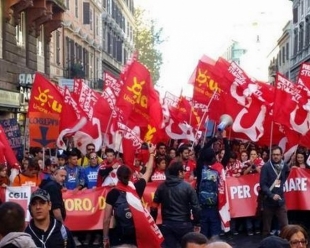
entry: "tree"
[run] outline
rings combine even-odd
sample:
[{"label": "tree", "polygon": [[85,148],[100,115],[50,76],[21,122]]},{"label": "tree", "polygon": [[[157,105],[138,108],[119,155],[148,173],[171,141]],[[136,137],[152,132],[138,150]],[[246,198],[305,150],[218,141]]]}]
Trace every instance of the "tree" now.
[{"label": "tree", "polygon": [[148,68],[151,74],[153,83],[156,84],[160,77],[160,69],[163,62],[162,58],[162,54],[158,48],[159,45],[164,41],[161,37],[162,33],[162,28],[157,29],[156,24],[154,20],[146,20],[144,15],[144,11],[138,8],[135,11],[135,19],[136,29],[134,37],[135,47],[138,53],[138,60]]}]

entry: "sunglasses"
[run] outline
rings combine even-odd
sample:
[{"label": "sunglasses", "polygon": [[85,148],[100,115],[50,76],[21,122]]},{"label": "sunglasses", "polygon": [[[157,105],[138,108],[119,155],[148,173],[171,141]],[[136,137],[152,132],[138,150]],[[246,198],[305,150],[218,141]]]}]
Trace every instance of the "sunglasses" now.
[{"label": "sunglasses", "polygon": [[87,148],[88,151],[94,151],[96,149],[94,148]]},{"label": "sunglasses", "polygon": [[97,159],[99,157],[96,156],[94,157],[90,157],[90,159]]}]

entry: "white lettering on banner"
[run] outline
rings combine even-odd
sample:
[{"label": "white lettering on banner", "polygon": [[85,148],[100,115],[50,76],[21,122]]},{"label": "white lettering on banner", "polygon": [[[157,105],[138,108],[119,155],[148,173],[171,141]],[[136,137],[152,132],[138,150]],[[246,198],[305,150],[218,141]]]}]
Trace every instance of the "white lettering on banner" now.
[{"label": "white lettering on banner", "polygon": [[307,191],[307,178],[291,178],[287,180],[284,185],[284,190],[285,192],[296,191]]},{"label": "white lettering on banner", "polygon": [[281,90],[286,92],[292,96],[292,100],[298,103],[301,97],[301,93],[300,95],[301,90],[297,88],[294,84],[285,78],[278,74],[278,80],[276,85],[277,89]]},{"label": "white lettering on banner", "polygon": [[78,107],[78,105],[73,99],[71,96],[70,92],[68,88],[67,87],[65,91],[64,102],[67,104],[71,105],[73,108],[75,112],[78,119],[82,118],[81,117],[81,113]]},{"label": "white lettering on banner", "polygon": [[246,76],[245,76],[243,71],[242,70],[236,63],[232,62],[229,68],[228,69],[228,70],[235,78],[233,83],[237,85],[242,85],[246,83]]},{"label": "white lettering on banner", "polygon": [[256,183],[254,187],[254,193],[257,197],[258,195],[258,187],[260,187],[260,184],[258,183]]},{"label": "white lettering on banner", "polygon": [[250,190],[250,186],[248,185],[241,185],[239,186],[233,186],[230,188],[231,198],[234,199],[236,198],[234,197],[240,198],[238,199],[249,198],[251,197]]},{"label": "white lettering on banner", "polygon": [[302,67],[300,73],[301,76],[305,76],[310,77],[310,65],[304,64],[302,64]]},{"label": "white lettering on banner", "polygon": [[[30,202],[31,191],[31,187],[29,186],[23,186],[19,187],[7,187],[5,191],[5,201],[7,202],[11,202],[9,201],[15,202],[19,204],[26,210]],[[27,210],[25,221],[29,222],[30,220],[30,214]]]}]

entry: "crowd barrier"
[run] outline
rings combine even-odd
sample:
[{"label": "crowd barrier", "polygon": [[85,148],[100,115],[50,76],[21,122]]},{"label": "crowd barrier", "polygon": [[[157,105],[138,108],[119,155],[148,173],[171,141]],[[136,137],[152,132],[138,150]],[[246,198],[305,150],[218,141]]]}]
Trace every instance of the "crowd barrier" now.
[{"label": "crowd barrier", "polygon": [[[66,225],[73,231],[84,230],[91,230],[102,229],[102,223],[104,215],[105,203],[105,198],[110,188],[103,187],[90,190],[84,190],[76,192],[70,191],[63,192],[63,196],[67,213]],[[256,204],[259,186],[259,174],[241,176],[238,178],[226,178],[226,189],[229,202],[230,214],[232,218],[240,217],[253,216],[255,213],[257,202]],[[285,184],[285,197],[288,210],[310,210],[310,200],[309,196],[310,190],[310,186],[308,182],[310,178],[310,170],[305,169],[293,168]],[[6,201],[13,201],[17,202],[27,210],[32,189],[26,186],[21,187],[9,187],[4,191]],[[144,205],[149,208],[159,183],[153,182],[148,183],[142,199]],[[25,220],[29,221],[30,217],[28,212]],[[159,213],[158,224],[162,221]]]}]

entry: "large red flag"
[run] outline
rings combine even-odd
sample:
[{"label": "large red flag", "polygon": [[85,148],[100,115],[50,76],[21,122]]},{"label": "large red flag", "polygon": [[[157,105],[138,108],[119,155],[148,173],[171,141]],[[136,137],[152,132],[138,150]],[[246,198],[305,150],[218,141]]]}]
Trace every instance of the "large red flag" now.
[{"label": "large red flag", "polygon": [[274,100],[273,113],[274,121],[279,123],[298,132],[303,133],[307,132],[307,130],[302,130],[298,128],[298,124],[301,124],[304,119],[302,115],[297,116],[296,111],[299,107],[300,102],[304,99],[306,99],[306,91],[299,87],[295,84],[290,81],[283,76],[277,72],[276,83],[275,96]]},{"label": "large red flag", "polygon": [[129,67],[122,77],[124,84],[122,88],[116,103],[116,107],[119,109],[122,114],[123,122],[126,123],[132,123],[132,125],[147,126],[150,122],[159,127],[162,123],[162,113],[161,106],[158,93],[155,91],[151,80],[150,73],[147,68],[135,60]]}]

